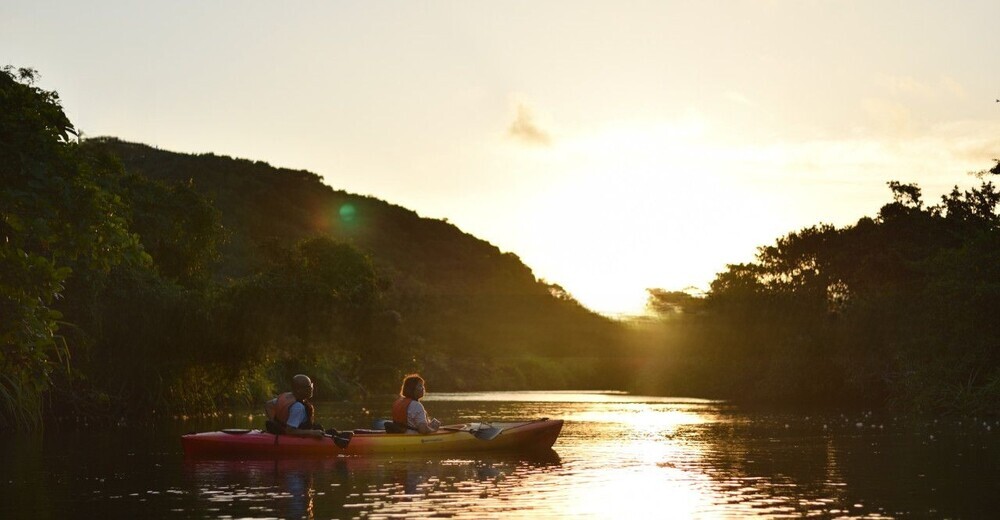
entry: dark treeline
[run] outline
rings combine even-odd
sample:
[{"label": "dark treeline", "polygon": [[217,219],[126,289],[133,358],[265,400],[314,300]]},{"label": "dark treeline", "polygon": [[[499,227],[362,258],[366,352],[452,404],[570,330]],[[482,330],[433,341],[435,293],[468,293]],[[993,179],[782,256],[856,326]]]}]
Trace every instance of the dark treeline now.
[{"label": "dark treeline", "polygon": [[34,71],[6,67],[0,79],[0,429],[30,429],[65,419],[110,420],[147,418],[152,415],[204,411],[229,404],[258,402],[281,388],[297,371],[314,375],[320,398],[356,398],[375,392],[392,393],[404,372],[422,370],[433,390],[616,387],[625,384],[609,345],[621,343],[623,327],[582,307],[557,286],[539,281],[519,259],[446,223],[373,198],[333,190],[312,173],[274,168],[264,163],[217,156],[177,154],[112,139],[81,140],[61,108],[57,94],[34,86]]},{"label": "dark treeline", "polygon": [[671,337],[659,352],[662,362],[646,371],[641,385],[645,390],[722,397],[749,403],[789,405],[886,406],[918,412],[993,413],[1000,409],[1000,262],[1000,192],[988,179],[1000,173],[1000,164],[979,175],[982,184],[968,191],[953,190],[935,205],[925,205],[918,185],[889,182],[893,200],[882,207],[877,216],[840,229],[824,224],[791,233],[760,249],[754,262],[730,266],[719,274],[704,297],[659,290],[651,291],[650,303],[664,319],[663,328]]}]

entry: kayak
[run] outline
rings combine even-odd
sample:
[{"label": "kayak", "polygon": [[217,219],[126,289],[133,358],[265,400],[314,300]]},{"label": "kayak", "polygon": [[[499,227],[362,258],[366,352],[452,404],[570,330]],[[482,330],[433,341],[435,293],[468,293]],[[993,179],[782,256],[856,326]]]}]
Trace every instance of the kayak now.
[{"label": "kayak", "polygon": [[[540,419],[527,422],[496,422],[489,424],[474,423],[443,426],[437,431],[429,434],[407,433],[390,434],[379,430],[354,430],[345,447],[340,447],[333,437],[318,438],[271,434],[260,430],[227,430],[188,434],[181,437],[184,456],[191,458],[264,458],[321,457],[341,455],[409,454],[481,451],[515,451],[532,452],[551,448],[561,431],[563,420]],[[335,439],[343,445],[345,439]]]}]

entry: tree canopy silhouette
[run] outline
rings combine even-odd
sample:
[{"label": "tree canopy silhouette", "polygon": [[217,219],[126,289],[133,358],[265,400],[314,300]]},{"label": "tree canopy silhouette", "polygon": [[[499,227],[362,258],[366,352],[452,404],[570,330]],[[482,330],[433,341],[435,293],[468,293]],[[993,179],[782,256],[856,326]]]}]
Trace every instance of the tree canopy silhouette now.
[{"label": "tree canopy silhouette", "polygon": [[[955,188],[934,205],[926,206],[918,185],[888,182],[893,201],[883,206],[875,218],[863,218],[851,226],[816,225],[779,238],[773,245],[761,247],[754,262],[730,266],[714,280],[698,314],[682,325],[687,332],[677,346],[680,352],[674,366],[686,366],[682,379],[703,393],[753,402],[808,404],[892,405],[915,410],[947,410],[980,413],[1000,408],[1000,347],[995,310],[1000,302],[1000,193],[990,179],[999,172],[997,166],[981,174],[982,184],[966,191]],[[652,308],[662,310],[676,305],[673,293],[651,292]],[[675,374],[666,368],[661,378]]]}]

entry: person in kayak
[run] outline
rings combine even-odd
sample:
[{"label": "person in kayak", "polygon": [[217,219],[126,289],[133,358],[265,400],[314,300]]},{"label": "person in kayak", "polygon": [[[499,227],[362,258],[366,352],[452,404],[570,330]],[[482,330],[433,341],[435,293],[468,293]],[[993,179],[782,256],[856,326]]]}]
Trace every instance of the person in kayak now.
[{"label": "person in kayak", "polygon": [[425,395],[425,383],[423,378],[417,374],[411,374],[404,377],[399,396],[392,406],[392,422],[397,432],[418,432],[424,434],[436,431],[442,426],[438,418],[430,419],[423,405],[418,401]]},{"label": "person in kayak", "polygon": [[314,407],[310,400],[313,396],[314,390],[314,384],[308,376],[300,374],[293,377],[292,382],[292,391],[281,394],[276,398],[266,402],[264,407],[267,418],[266,429],[270,433],[300,436],[323,437],[324,433],[322,426],[314,422]]}]

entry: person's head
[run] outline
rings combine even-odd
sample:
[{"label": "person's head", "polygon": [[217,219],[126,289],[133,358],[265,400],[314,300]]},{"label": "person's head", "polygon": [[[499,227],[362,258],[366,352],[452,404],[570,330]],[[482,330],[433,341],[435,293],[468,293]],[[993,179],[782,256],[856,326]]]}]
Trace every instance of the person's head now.
[{"label": "person's head", "polygon": [[314,386],[312,381],[308,376],[301,374],[293,376],[292,383],[292,392],[298,400],[308,399],[313,396],[313,390]]},{"label": "person's head", "polygon": [[400,395],[407,398],[418,400],[423,397],[425,390],[425,383],[423,378],[418,374],[411,374],[404,377],[400,392]]}]

